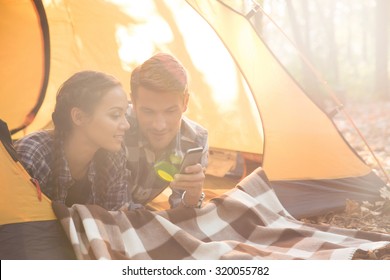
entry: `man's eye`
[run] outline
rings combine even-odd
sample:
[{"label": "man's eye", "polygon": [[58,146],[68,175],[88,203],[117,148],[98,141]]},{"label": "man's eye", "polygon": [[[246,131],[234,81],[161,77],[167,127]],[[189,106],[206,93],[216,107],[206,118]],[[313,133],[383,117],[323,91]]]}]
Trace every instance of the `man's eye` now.
[{"label": "man's eye", "polygon": [[145,114],[150,115],[153,113],[151,110],[143,110],[142,112]]}]

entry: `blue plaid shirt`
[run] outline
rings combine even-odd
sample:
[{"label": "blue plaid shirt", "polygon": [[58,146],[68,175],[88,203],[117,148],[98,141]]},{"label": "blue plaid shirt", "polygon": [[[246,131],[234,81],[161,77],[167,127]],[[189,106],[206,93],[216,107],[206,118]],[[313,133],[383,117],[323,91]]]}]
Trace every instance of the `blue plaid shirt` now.
[{"label": "blue plaid shirt", "polygon": [[[52,131],[38,131],[30,134],[15,142],[15,148],[18,154],[20,162],[32,177],[38,180],[42,191],[49,197],[53,197],[53,186],[49,183],[53,180],[52,175],[53,147],[53,135]],[[125,148],[117,153],[107,153],[106,163],[104,166],[106,169],[105,174],[108,174],[107,183],[107,187],[102,196],[97,196],[96,171],[96,161],[92,161],[87,172],[87,177],[91,187],[91,191],[87,200],[87,204],[96,204],[101,206],[108,210],[117,210],[127,203],[128,172],[126,168],[126,154]],[[63,155],[59,175],[59,202],[65,203],[69,188],[74,185],[75,181],[70,172],[68,163]]]}]

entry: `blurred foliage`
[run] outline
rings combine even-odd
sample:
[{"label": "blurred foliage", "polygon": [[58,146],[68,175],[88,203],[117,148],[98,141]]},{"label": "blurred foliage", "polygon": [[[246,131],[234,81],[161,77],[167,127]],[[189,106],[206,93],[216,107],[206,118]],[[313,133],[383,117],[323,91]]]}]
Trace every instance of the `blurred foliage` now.
[{"label": "blurred foliage", "polygon": [[[323,94],[322,83],[315,78],[299,57],[300,52],[310,61],[337,95],[341,101],[356,100],[362,101],[380,99],[390,100],[389,77],[387,70],[390,55],[387,50],[382,48],[387,45],[390,22],[377,20],[390,16],[390,4],[383,0],[363,0],[359,1],[347,0],[329,0],[325,1],[313,0],[263,0],[260,4],[271,19],[259,12],[256,16],[254,22],[266,42],[274,53],[294,77],[314,99],[327,99]],[[283,33],[278,30],[273,21],[280,27]],[[382,67],[385,61],[386,70]],[[293,43],[286,39],[285,34]],[[299,50],[294,49],[294,43]],[[258,27],[260,21],[261,27]]]}]

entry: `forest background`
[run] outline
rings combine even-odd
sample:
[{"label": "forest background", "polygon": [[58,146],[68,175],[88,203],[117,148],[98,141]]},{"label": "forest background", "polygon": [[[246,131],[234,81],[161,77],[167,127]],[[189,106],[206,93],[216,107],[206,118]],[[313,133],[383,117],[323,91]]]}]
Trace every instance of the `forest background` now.
[{"label": "forest background", "polygon": [[[390,163],[390,107],[389,68],[390,52],[389,48],[390,24],[390,0],[264,0],[256,2],[263,11],[252,18],[254,26],[275,55],[315,102],[326,111],[341,109],[351,117],[353,124],[342,114],[336,114],[333,119],[346,139],[369,166],[387,183],[388,187],[382,189],[381,200],[374,203],[347,201],[345,211],[341,213],[333,213],[304,220],[310,222],[336,225],[342,227],[390,233],[390,189],[389,185]],[[240,8],[246,11],[253,9],[253,1],[247,1]],[[367,142],[369,147],[364,142],[353,125],[355,125]]]}]

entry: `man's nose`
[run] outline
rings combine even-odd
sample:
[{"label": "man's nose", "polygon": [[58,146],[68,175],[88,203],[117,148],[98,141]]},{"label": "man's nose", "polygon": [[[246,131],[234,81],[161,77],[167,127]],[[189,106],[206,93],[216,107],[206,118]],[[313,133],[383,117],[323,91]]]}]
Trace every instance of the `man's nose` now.
[{"label": "man's nose", "polygon": [[167,125],[166,121],[164,117],[160,115],[156,116],[156,117],[153,122],[153,129],[157,131],[163,131],[167,126]]}]

